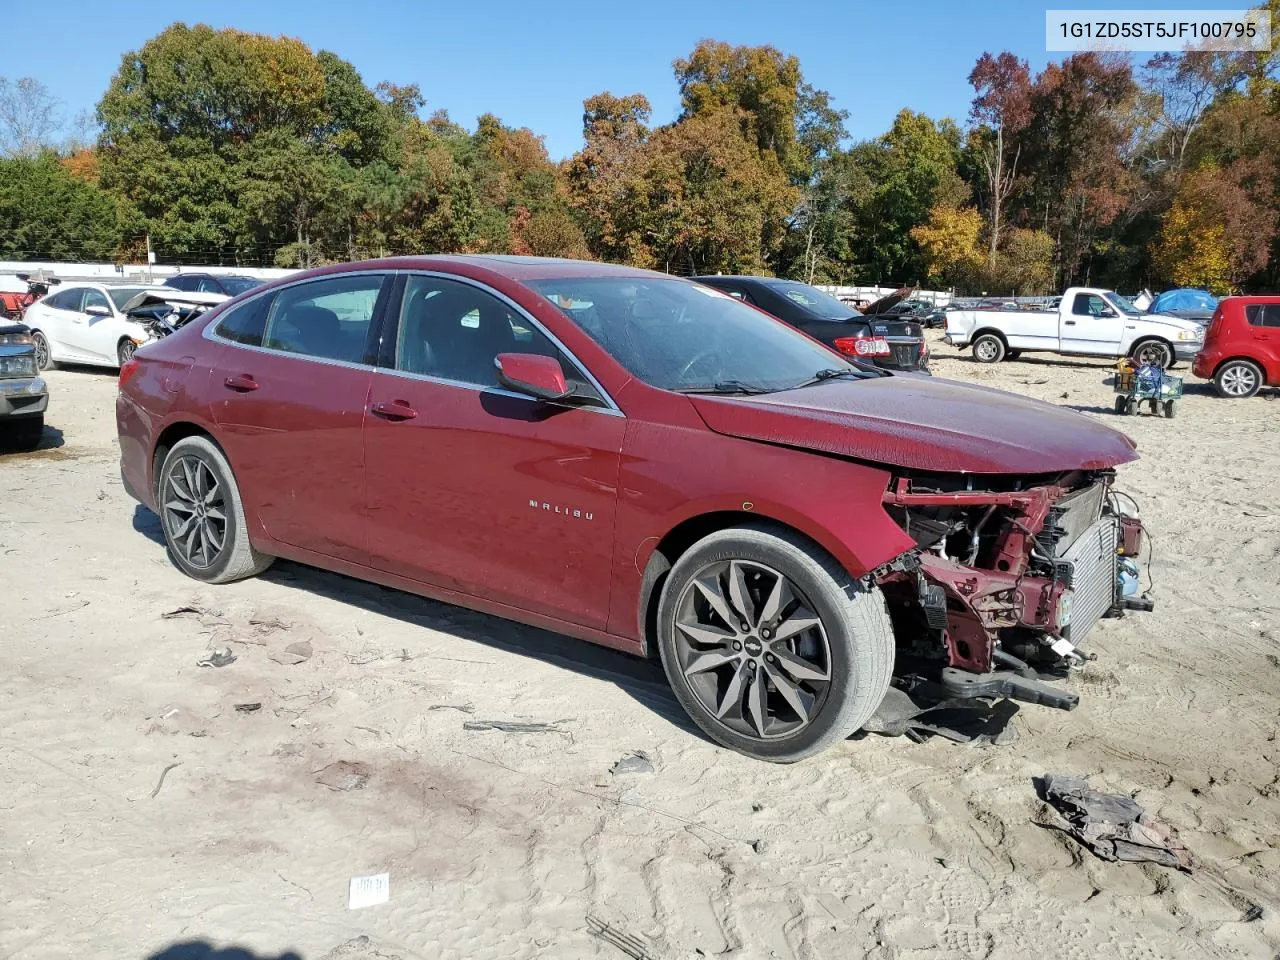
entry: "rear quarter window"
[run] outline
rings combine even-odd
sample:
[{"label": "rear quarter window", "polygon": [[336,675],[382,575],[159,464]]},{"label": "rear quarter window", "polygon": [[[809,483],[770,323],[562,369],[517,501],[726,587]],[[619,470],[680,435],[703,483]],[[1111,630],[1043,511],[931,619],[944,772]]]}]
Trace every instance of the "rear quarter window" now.
[{"label": "rear quarter window", "polygon": [[253,346],[261,346],[268,312],[273,296],[261,296],[237,306],[226,313],[218,322],[214,330],[216,335],[236,343]]}]

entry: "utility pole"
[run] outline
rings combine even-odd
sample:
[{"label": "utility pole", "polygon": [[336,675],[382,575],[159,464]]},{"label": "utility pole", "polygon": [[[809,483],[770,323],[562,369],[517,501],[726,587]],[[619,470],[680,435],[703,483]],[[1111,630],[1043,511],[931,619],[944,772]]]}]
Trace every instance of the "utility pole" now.
[{"label": "utility pole", "polygon": [[155,262],[155,254],[152,248],[149,231],[146,234],[147,260],[147,278],[149,283],[154,282],[153,271],[153,266]]}]

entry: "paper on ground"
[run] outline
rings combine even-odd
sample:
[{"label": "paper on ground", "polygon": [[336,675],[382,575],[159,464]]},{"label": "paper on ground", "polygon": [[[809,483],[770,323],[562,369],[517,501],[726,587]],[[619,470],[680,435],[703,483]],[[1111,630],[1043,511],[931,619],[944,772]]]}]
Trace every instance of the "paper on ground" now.
[{"label": "paper on ground", "polygon": [[384,873],[376,875],[361,877],[354,877],[350,878],[349,903],[349,909],[356,909],[389,902],[389,873]]}]

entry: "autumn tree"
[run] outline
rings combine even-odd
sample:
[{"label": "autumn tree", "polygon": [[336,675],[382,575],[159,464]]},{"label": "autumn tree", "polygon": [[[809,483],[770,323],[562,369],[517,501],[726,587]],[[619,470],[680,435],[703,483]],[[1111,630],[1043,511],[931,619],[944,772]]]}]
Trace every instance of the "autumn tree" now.
[{"label": "autumn tree", "polygon": [[1237,290],[1243,282],[1266,265],[1277,228],[1277,212],[1275,204],[1275,171],[1256,160],[1239,159],[1225,169],[1211,163],[1186,176],[1165,221],[1153,253],[1154,264],[1174,285],[1206,287],[1220,295]]},{"label": "autumn tree", "polygon": [[993,263],[1001,237],[1004,207],[1014,188],[1021,152],[1020,135],[1031,121],[1029,64],[1010,53],[1003,52],[996,56],[986,52],[979,58],[968,79],[976,92],[969,116],[978,125],[971,144],[983,170],[988,214],[988,262]]},{"label": "autumn tree", "polygon": [[1035,80],[1030,101],[1031,118],[1026,128],[1023,170],[1028,180],[1026,221],[1048,232],[1057,245],[1057,271],[1061,286],[1087,275],[1089,257],[1094,244],[1125,209],[1133,189],[1131,141],[1121,123],[1125,107],[1137,93],[1128,60],[1080,52],[1057,64],[1051,62]]},{"label": "autumn tree", "polygon": [[971,206],[959,207],[950,203],[937,203],[931,210],[927,221],[912,228],[909,234],[920,249],[928,278],[931,282],[954,287],[968,287],[976,283],[985,259],[981,249],[980,236],[983,226],[983,218],[978,210]]}]

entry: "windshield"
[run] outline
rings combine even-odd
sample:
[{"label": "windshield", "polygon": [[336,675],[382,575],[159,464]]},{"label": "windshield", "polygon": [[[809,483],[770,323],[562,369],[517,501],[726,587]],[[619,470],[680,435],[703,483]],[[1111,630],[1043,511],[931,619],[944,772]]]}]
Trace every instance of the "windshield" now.
[{"label": "windshield", "polygon": [[768,288],[792,301],[820,319],[846,319],[860,315],[848,305],[828,294],[808,285],[795,281],[768,279],[762,281]]},{"label": "windshield", "polygon": [[222,277],[221,282],[228,294],[235,296],[260,286],[265,281],[246,277]]},{"label": "windshield", "polygon": [[1138,308],[1127,298],[1113,291],[1108,291],[1103,295],[1114,304],[1120,311],[1129,316],[1143,316],[1143,311]]},{"label": "windshield", "polygon": [[527,283],[554,304],[632,374],[649,385],[674,391],[761,392],[788,389],[813,380],[821,371],[832,370],[852,376],[878,376],[854,366],[785,325],[719,291],[685,280],[641,277],[543,279]]},{"label": "windshield", "polygon": [[147,290],[156,289],[151,287],[136,286],[138,287],[113,287],[108,289],[107,292],[117,310],[123,310],[124,305],[133,297],[142,292]]}]

